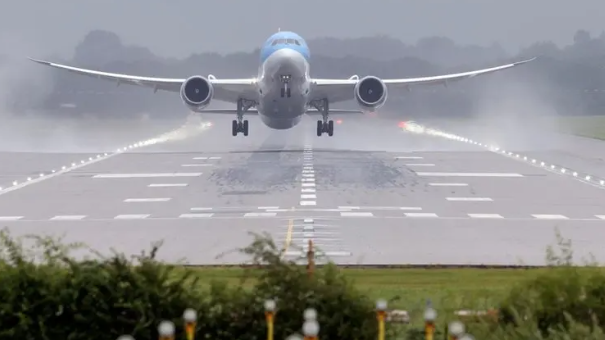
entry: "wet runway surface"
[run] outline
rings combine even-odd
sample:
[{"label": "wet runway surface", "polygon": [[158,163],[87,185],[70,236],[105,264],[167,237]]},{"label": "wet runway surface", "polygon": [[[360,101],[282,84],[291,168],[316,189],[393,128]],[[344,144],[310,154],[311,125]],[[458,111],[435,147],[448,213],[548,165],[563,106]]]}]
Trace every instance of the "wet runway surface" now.
[{"label": "wet runway surface", "polygon": [[[114,250],[137,254],[155,241],[165,240],[159,258],[170,261],[185,259],[194,264],[237,263],[246,259],[235,253],[218,259],[216,255],[247,245],[251,239],[249,232],[269,232],[291,257],[300,255],[309,239],[332,261],[346,264],[501,264],[543,264],[546,247],[555,241],[555,228],[574,242],[574,250],[580,256],[591,253],[598,259],[605,259],[599,240],[605,235],[605,190],[509,156],[505,156],[474,144],[402,131],[396,123],[362,117],[347,120],[336,126],[334,137],[315,136],[315,120],[307,119],[290,131],[271,131],[251,117],[249,137],[230,136],[230,119],[212,119],[213,126],[193,125],[170,135],[168,141],[130,149],[125,153],[113,154],[120,140],[101,150],[75,153],[1,153],[0,186],[11,188],[13,180],[26,185],[0,192],[0,222],[15,234],[46,233],[65,235],[67,241],[81,241],[102,252]],[[591,168],[591,161],[577,164],[556,155],[560,150],[543,146],[517,151],[528,157],[553,162],[597,176],[600,172],[598,164]],[[458,134],[472,129],[453,126]],[[573,153],[571,138],[564,152]],[[504,141],[500,146],[515,150]]]}]

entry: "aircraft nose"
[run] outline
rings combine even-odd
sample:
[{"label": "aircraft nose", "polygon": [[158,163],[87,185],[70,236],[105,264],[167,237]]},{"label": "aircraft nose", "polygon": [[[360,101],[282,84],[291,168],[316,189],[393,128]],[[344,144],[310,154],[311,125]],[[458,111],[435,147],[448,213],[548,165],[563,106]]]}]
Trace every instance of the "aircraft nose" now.
[{"label": "aircraft nose", "polygon": [[287,64],[299,64],[304,61],[304,59],[303,55],[299,52],[293,49],[288,48],[284,48],[275,52],[277,58],[279,58],[282,63]]}]

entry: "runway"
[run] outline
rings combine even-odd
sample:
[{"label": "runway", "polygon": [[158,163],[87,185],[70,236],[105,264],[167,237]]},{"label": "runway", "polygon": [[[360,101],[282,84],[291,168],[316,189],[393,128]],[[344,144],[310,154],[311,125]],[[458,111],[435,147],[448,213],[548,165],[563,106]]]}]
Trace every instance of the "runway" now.
[{"label": "runway", "polygon": [[[239,263],[247,259],[241,254],[231,252],[217,259],[220,254],[248,245],[251,240],[250,232],[271,234],[278,245],[287,248],[287,256],[298,257],[310,238],[327,258],[339,264],[543,264],[547,247],[555,241],[555,228],[572,241],[578,258],[590,253],[600,260],[605,259],[600,240],[605,234],[605,190],[497,153],[469,143],[403,132],[396,123],[369,118],[347,119],[335,127],[334,137],[316,137],[313,119],[308,119],[290,131],[271,131],[254,118],[250,118],[250,137],[230,136],[230,119],[212,119],[213,125],[174,135],[167,141],[114,154],[115,145],[104,145],[105,149],[77,154],[46,154],[0,153],[2,168],[0,185],[6,188],[19,181],[27,184],[5,193],[0,190],[0,221],[15,234],[47,234],[66,235],[66,241],[82,241],[98,251],[107,252],[111,249],[137,255],[154,241],[165,240],[158,257],[167,261],[185,260],[192,264]],[[553,150],[535,148],[530,157],[553,157]],[[45,175],[37,182],[28,185],[25,177],[34,178],[38,172]],[[67,164],[67,171],[49,176],[53,170],[60,171],[62,164]],[[586,165],[581,171],[591,172]]]}]

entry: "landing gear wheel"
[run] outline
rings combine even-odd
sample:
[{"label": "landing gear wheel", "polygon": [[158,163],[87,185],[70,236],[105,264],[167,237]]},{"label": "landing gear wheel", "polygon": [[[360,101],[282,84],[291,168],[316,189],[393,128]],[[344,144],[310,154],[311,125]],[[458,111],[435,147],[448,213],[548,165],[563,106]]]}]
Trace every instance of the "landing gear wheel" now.
[{"label": "landing gear wheel", "polygon": [[235,120],[233,120],[232,123],[232,136],[236,136],[237,135],[239,131],[238,126],[238,122]]},{"label": "landing gear wheel", "polygon": [[327,132],[329,137],[333,136],[334,128],[334,124],[332,120],[330,120],[327,125]]},{"label": "landing gear wheel", "polygon": [[317,136],[320,137],[322,135],[323,131],[323,122],[320,120],[318,120],[317,123]]},{"label": "landing gear wheel", "polygon": [[244,136],[248,136],[249,126],[249,124],[247,120],[244,120],[243,123],[243,129],[242,129]]}]

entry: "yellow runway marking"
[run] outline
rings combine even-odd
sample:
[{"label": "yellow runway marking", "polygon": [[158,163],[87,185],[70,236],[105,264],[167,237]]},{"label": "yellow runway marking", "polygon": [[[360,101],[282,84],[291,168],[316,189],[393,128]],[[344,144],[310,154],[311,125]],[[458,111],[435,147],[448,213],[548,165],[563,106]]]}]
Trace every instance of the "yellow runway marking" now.
[{"label": "yellow runway marking", "polygon": [[284,252],[283,254],[285,255],[285,254],[288,250],[292,240],[293,228],[294,224],[293,223],[293,219],[289,219],[288,222],[288,227],[285,239]]}]

